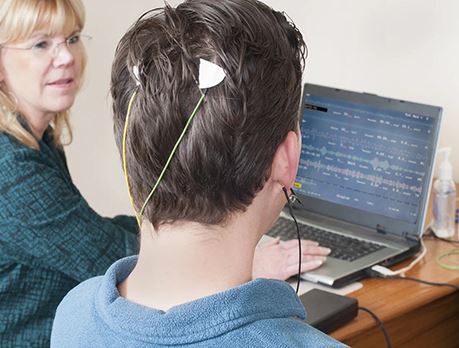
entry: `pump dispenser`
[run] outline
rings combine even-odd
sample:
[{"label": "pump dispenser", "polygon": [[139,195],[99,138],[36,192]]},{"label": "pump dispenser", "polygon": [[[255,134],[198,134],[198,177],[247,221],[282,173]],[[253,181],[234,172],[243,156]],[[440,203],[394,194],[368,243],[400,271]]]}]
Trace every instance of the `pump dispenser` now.
[{"label": "pump dispenser", "polygon": [[455,230],[456,191],[455,184],[453,180],[452,166],[449,161],[449,157],[451,150],[449,147],[438,149],[438,154],[443,154],[444,156],[439,168],[439,176],[435,181],[433,187],[433,217],[432,230],[438,237],[445,238],[450,238],[454,236]]}]

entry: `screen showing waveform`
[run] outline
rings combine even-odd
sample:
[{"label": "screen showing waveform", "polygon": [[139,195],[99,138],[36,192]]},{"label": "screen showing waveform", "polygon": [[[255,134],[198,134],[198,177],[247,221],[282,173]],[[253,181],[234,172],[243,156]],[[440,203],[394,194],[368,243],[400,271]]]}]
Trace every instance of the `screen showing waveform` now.
[{"label": "screen showing waveform", "polygon": [[300,193],[323,200],[405,221],[409,223],[415,223],[419,212],[422,184],[427,172],[428,157],[432,150],[432,143],[434,120],[427,116],[391,110],[386,110],[359,104],[310,95],[306,92],[301,126],[302,142],[300,165],[295,185]]}]

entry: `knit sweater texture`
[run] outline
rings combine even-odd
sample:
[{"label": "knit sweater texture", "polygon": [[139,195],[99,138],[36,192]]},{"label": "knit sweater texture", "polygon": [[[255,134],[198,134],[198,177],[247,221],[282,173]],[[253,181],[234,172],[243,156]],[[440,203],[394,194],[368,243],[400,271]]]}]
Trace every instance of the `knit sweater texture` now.
[{"label": "knit sweater texture", "polygon": [[39,150],[32,149],[20,143],[11,136],[0,132],[0,347],[48,347],[53,319],[58,305],[67,292],[81,282],[91,277],[103,274],[115,260],[138,252],[138,229],[134,217],[118,216],[114,218],[104,218],[97,214],[88,204],[73,183],[67,165],[65,155],[62,149],[55,146],[52,139],[52,129],[48,128],[39,142]]}]

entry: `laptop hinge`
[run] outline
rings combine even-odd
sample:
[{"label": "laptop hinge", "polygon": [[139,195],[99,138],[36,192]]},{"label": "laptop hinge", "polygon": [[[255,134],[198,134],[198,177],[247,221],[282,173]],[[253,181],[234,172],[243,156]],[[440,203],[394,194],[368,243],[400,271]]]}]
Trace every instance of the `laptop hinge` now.
[{"label": "laptop hinge", "polygon": [[403,235],[403,237],[407,240],[412,242],[419,243],[420,239],[418,235],[411,234],[407,232],[404,232]]}]

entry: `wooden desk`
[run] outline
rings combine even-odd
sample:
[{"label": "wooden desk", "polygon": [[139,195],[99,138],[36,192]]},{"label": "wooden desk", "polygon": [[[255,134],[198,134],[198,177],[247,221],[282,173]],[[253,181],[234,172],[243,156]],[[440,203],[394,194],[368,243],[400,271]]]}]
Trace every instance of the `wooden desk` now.
[{"label": "wooden desk", "polygon": [[[363,288],[348,295],[358,299],[359,305],[370,309],[383,321],[391,339],[394,347],[437,348],[459,347],[459,293],[450,287],[438,287],[426,285],[406,280],[378,279],[364,279]],[[459,245],[443,242],[426,236],[424,240],[427,248],[427,253],[424,259],[410,271],[406,275],[429,281],[455,284],[459,286],[459,271],[446,270],[437,264],[436,257]],[[363,347],[368,348],[386,347],[384,336],[372,317],[366,312],[359,311],[357,318],[350,323],[332,333],[333,337],[355,348]],[[393,269],[404,267],[413,260],[407,260]]]}]

